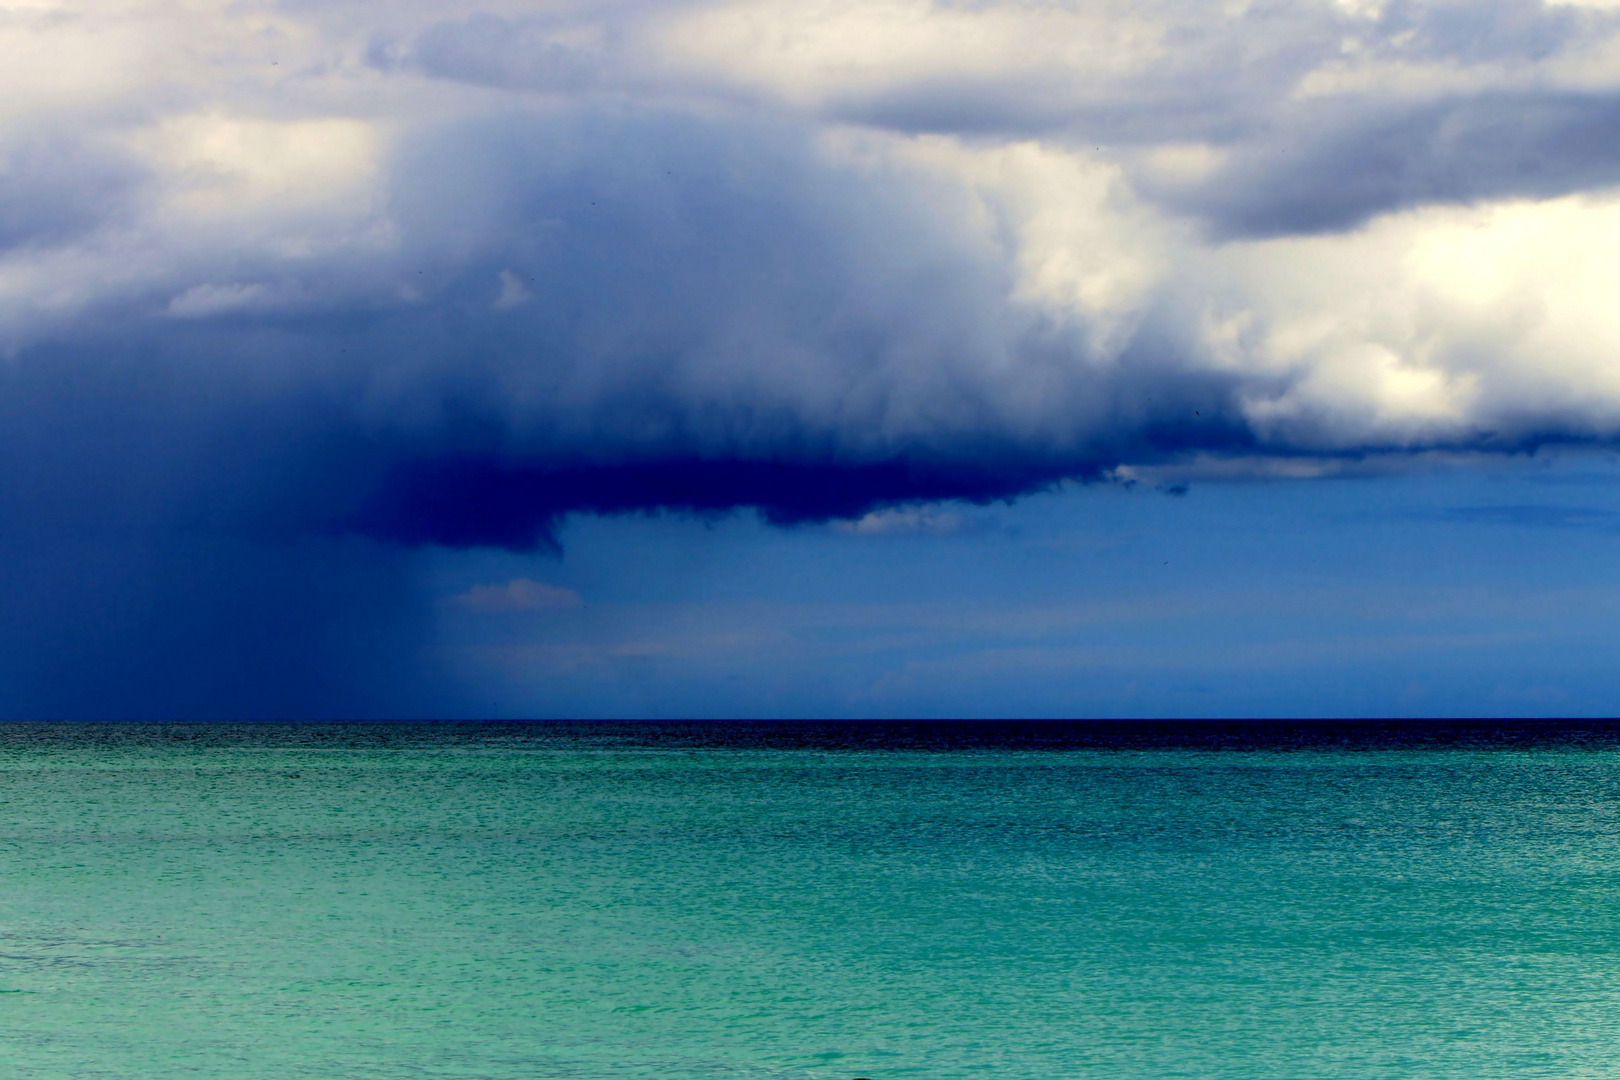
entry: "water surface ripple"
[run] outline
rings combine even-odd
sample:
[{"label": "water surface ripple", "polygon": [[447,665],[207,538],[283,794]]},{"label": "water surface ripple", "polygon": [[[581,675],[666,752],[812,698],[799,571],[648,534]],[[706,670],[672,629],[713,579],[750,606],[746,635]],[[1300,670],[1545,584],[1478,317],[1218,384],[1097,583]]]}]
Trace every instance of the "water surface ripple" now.
[{"label": "water surface ripple", "polygon": [[1568,738],[1433,736],[1348,742],[1338,734],[1241,738],[968,738],[931,728],[840,736],[836,729],[573,727],[169,728],[13,725],[0,728],[0,1063],[19,1080],[114,1078],[815,1078],[1373,1078],[1612,1077],[1620,1068],[1620,748],[1599,728]]}]

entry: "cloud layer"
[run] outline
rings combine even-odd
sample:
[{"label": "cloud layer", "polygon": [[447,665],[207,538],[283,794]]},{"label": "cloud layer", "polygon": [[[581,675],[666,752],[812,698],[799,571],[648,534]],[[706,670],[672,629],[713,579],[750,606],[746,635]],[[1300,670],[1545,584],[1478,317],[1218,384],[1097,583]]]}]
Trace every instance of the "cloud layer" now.
[{"label": "cloud layer", "polygon": [[[0,13],[0,115],[0,543],[16,555],[4,586],[11,611],[78,611],[60,596],[167,579],[206,549],[219,597],[295,549],[332,573],[354,555],[344,544],[545,547],[567,513],[757,507],[772,520],[861,519],[886,507],[954,499],[989,501],[1057,483],[1215,458],[1259,462],[1612,441],[1620,428],[1620,193],[1620,11],[1598,3],[1120,3],[735,2],[495,3],[459,18],[427,3],[45,2]],[[198,599],[169,608],[203,642],[221,614]],[[386,609],[400,593],[379,578],[343,610]],[[288,607],[321,624],[314,593]],[[106,560],[145,551],[150,573]],[[9,686],[36,685],[20,660]]]}]

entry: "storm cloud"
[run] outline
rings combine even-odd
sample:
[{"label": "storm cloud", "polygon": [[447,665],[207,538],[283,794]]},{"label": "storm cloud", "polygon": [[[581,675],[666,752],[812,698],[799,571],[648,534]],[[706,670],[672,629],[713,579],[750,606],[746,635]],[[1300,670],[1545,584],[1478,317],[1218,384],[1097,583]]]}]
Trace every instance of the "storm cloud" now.
[{"label": "storm cloud", "polygon": [[[499,4],[449,21],[437,5],[46,5],[0,19],[6,101],[0,147],[0,504],[9,661],[0,675],[14,712],[120,712],[120,694],[160,712],[229,708],[274,682],[262,711],[403,709],[391,667],[428,631],[400,553],[424,545],[544,550],[567,514],[755,509],[777,524],[863,517],[889,507],[1003,500],[1071,480],[1102,481],[1199,462],[1333,461],[1441,451],[1517,453],[1549,442],[1610,443],[1620,431],[1620,316],[1612,303],[1620,229],[1620,20],[1601,4],[791,4],[748,3]],[[62,670],[98,663],[106,693],[73,697]]]}]

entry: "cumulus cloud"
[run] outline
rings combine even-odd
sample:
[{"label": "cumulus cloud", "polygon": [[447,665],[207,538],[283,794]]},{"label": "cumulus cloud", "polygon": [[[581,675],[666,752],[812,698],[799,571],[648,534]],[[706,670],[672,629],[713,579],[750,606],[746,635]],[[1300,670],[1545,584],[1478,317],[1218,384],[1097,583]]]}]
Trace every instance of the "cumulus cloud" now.
[{"label": "cumulus cloud", "polygon": [[[755,507],[775,522],[844,518],[881,531],[929,502],[1004,498],[1069,479],[1159,474],[1181,462],[1275,473],[1287,462],[1519,450],[1549,442],[1611,442],[1620,431],[1614,248],[1620,237],[1620,14],[1611,5],[1451,0],[941,4],[922,0],[626,0],[590,5],[497,0],[453,19],[437,4],[48,3],[0,15],[0,48],[24,60],[0,76],[0,405],[14,421],[0,440],[0,539],[52,568],[6,584],[24,610],[48,609],[46,580],[123,580],[107,561],[51,556],[55,537],[142,535],[155,563],[181,565],[189,545],[227,545],[219,589],[286,544],[544,548],[567,513]],[[225,605],[171,605],[200,642]]]}]

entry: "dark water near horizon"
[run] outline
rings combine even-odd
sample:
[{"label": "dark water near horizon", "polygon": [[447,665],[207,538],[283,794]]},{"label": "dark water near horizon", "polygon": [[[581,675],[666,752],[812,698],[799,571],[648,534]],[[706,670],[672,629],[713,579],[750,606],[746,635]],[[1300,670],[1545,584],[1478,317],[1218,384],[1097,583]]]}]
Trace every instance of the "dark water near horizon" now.
[{"label": "dark water near horizon", "polygon": [[1620,1067],[1620,729],[1606,723],[1090,725],[1086,724],[0,725],[0,1074],[22,1078],[154,1077],[574,1078],[1227,1077],[1613,1077]]}]

